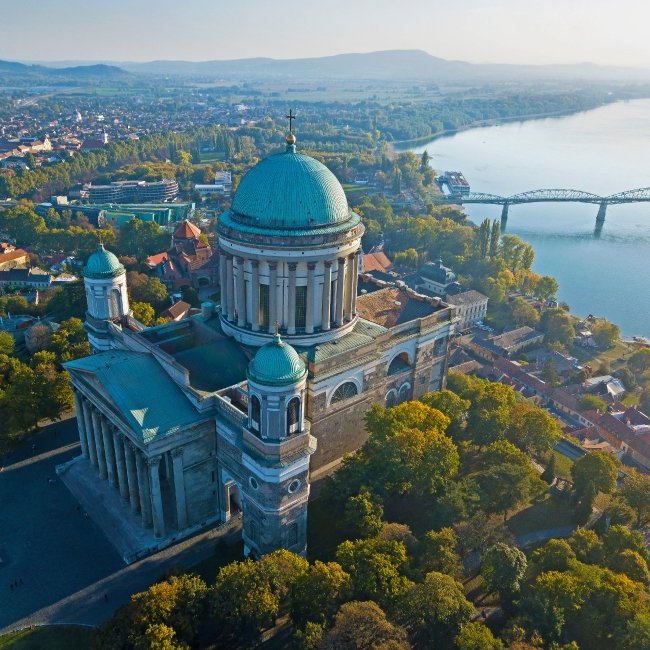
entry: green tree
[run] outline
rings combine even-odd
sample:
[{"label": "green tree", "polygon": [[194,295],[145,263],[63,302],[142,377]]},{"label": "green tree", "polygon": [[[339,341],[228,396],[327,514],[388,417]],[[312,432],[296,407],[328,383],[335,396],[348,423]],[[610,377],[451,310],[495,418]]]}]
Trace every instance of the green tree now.
[{"label": "green tree", "polygon": [[503,650],[503,642],[499,639],[494,637],[490,629],[484,625],[477,623],[468,623],[460,632],[454,640],[459,650]]},{"label": "green tree", "polygon": [[345,519],[348,524],[356,529],[362,537],[373,537],[377,535],[385,523],[382,521],[383,509],[380,499],[364,488],[357,496],[353,496],[349,498],[345,510]]},{"label": "green tree", "polygon": [[450,419],[450,424],[445,432],[455,440],[460,433],[465,414],[471,406],[471,401],[463,399],[450,390],[445,389],[440,391],[425,394],[420,400],[424,404],[443,413],[446,417]]},{"label": "green tree", "polygon": [[497,593],[506,598],[510,598],[518,592],[527,567],[526,557],[519,549],[499,543],[486,551],[481,560],[481,575],[488,593]]},{"label": "green tree", "polygon": [[352,584],[350,576],[336,563],[323,563],[317,560],[307,571],[298,575],[291,585],[291,617],[295,626],[302,628],[309,622],[329,626],[340,606],[345,602],[349,600],[352,594]]},{"label": "green tree", "polygon": [[13,337],[8,332],[2,331],[0,334],[0,355],[10,355],[13,353],[15,345],[15,341]]},{"label": "green tree", "polygon": [[474,612],[474,606],[465,598],[462,585],[450,576],[436,572],[431,572],[426,575],[424,582],[412,586],[400,600],[398,618],[408,631],[410,636],[422,647],[437,647],[456,635],[470,620]]},{"label": "green tree", "polygon": [[536,309],[524,299],[518,296],[512,303],[512,316],[517,326],[528,326],[534,328],[539,324],[539,315]]},{"label": "green tree", "polygon": [[421,156],[420,167],[420,172],[424,174],[429,169],[429,165],[430,157],[427,150],[424,150]]},{"label": "green tree", "polygon": [[623,574],[632,580],[639,582],[647,586],[650,584],[650,573],[648,569],[647,561],[637,552],[633,550],[627,549],[619,553],[611,556],[608,561],[608,568],[614,572]]},{"label": "green tree", "polygon": [[594,531],[582,528],[578,528],[567,540],[574,552],[578,561],[587,564],[594,564],[599,565],[603,563],[604,559],[604,546],[602,542]]},{"label": "green tree", "polygon": [[155,315],[155,312],[153,308],[149,303],[132,301],[130,305],[133,312],[133,317],[145,326],[149,326],[154,319]]},{"label": "green tree", "polygon": [[148,303],[155,308],[160,308],[168,297],[168,291],[164,284],[157,278],[151,278],[142,273],[130,272],[127,275],[127,282],[131,299],[135,301]]},{"label": "green tree", "polygon": [[615,372],[615,376],[620,379],[623,383],[627,391],[633,391],[637,386],[636,379],[634,375],[631,371],[624,367]]},{"label": "green tree", "polygon": [[400,169],[396,168],[393,175],[392,186],[392,190],[393,194],[397,195],[401,194],[402,190],[402,173]]},{"label": "green tree", "polygon": [[500,240],[501,234],[501,225],[499,220],[495,219],[492,223],[492,226],[490,239],[489,256],[493,258],[497,257],[499,253]]},{"label": "green tree", "polygon": [[643,535],[638,531],[632,531],[620,525],[612,525],[603,537],[604,548],[607,561],[611,561],[611,559],[627,550],[633,551],[637,553],[647,562],[649,558],[648,550],[645,545]]},{"label": "green tree", "polygon": [[540,330],[545,333],[544,341],[546,345],[556,343],[567,346],[572,343],[575,336],[575,330],[571,319],[564,310],[558,308],[556,309],[548,309],[544,311],[540,319]]},{"label": "green tree", "polygon": [[491,382],[486,384],[476,399],[472,400],[472,406],[469,411],[467,419],[467,429],[472,440],[481,448],[494,442],[503,439],[510,422],[510,411],[515,406],[516,400],[514,391],[504,384]]},{"label": "green tree", "polygon": [[456,534],[452,528],[443,528],[439,532],[431,531],[426,534],[421,543],[421,547],[420,569],[423,573],[438,572],[457,578],[461,575],[462,571],[461,559],[457,552],[458,539]]},{"label": "green tree", "polygon": [[572,465],[570,470],[573,482],[574,489],[579,499],[586,491],[590,483],[597,492],[611,494],[616,488],[616,484],[620,462],[610,454],[600,451],[594,451],[580,458]]},{"label": "green tree", "polygon": [[639,396],[639,405],[642,412],[646,414],[650,413],[650,386],[641,392]]},{"label": "green tree", "polygon": [[595,324],[592,328],[594,336],[594,340],[600,349],[612,348],[616,343],[620,335],[620,328],[606,320],[601,320]]},{"label": "green tree", "polygon": [[556,466],[556,458],[555,453],[551,453],[548,463],[540,477],[543,481],[550,485],[554,482],[555,478]]},{"label": "green tree", "polygon": [[632,468],[628,468],[621,488],[619,494],[636,513],[636,524],[638,528],[650,520],[650,476],[638,472]]},{"label": "green tree", "polygon": [[644,346],[632,354],[628,360],[627,365],[632,372],[638,375],[645,373],[650,367],[650,348]]},{"label": "green tree", "polygon": [[485,258],[488,254],[490,246],[490,219],[484,219],[480,224],[477,235],[478,252],[481,259]]},{"label": "green tree", "polygon": [[382,609],[374,602],[350,602],[342,605],[335,619],[334,625],[323,637],[319,645],[319,650],[409,650],[406,633],[400,628],[390,623]]},{"label": "green tree", "polygon": [[554,362],[553,362],[552,358],[548,358],[544,363],[542,371],[540,374],[540,379],[551,386],[557,386],[561,384],[561,380]]},{"label": "green tree", "polygon": [[192,307],[199,307],[201,302],[197,292],[194,288],[189,286],[185,286],[182,290],[182,297],[184,301],[188,303]]},{"label": "green tree", "polygon": [[544,301],[556,298],[556,296],[559,286],[557,282],[553,277],[543,275],[537,283],[535,290],[537,299]]},{"label": "green tree", "polygon": [[555,421],[546,410],[532,406],[527,402],[516,405],[510,412],[510,426],[506,435],[507,439],[521,450],[528,453],[545,454],[550,452],[561,437],[561,430]]},{"label": "green tree", "polygon": [[598,411],[602,413],[606,412],[607,409],[607,405],[604,400],[596,395],[586,393],[582,395],[579,405],[579,410],[583,412],[591,410]]},{"label": "green tree", "polygon": [[392,605],[400,596],[406,592],[412,583],[400,572],[408,567],[408,561],[404,544],[397,542],[389,542],[377,539],[345,541],[337,549],[336,558],[343,569],[351,576],[355,598],[360,600],[365,599],[373,600],[381,605]]},{"label": "green tree", "polygon": [[619,648],[622,650],[647,650],[650,646],[650,615],[646,613],[638,613],[635,617],[628,621],[619,642]]},{"label": "green tree", "polygon": [[0,297],[0,315],[5,317],[10,314],[16,315],[29,314],[29,303],[23,296],[11,295],[10,296]]},{"label": "green tree", "polygon": [[60,327],[53,333],[47,346],[47,350],[54,353],[58,364],[74,359],[90,356],[90,348],[86,331],[83,328],[83,324],[81,320],[76,318],[71,318],[60,323]]},{"label": "green tree", "polygon": [[542,547],[533,553],[531,557],[531,561],[535,568],[540,573],[544,573],[550,571],[566,571],[569,567],[570,561],[576,559],[576,555],[570,544],[566,541],[562,539],[552,539]]},{"label": "green tree", "polygon": [[189,647],[185,644],[178,644],[176,641],[176,632],[171,628],[164,624],[157,624],[155,625],[150,625],[146,630],[143,636],[137,638],[134,645],[134,650],[184,650]]}]

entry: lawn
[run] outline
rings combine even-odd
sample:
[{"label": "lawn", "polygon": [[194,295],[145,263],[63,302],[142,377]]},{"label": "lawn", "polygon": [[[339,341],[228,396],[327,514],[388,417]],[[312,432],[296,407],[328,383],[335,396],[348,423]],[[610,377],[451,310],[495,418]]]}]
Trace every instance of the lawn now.
[{"label": "lawn", "polygon": [[0,637],[0,650],[86,650],[91,648],[94,628],[90,627],[71,626],[43,626],[12,633]]},{"label": "lawn", "polygon": [[374,187],[366,185],[344,184],[342,186],[347,196],[348,195],[363,195],[367,194],[370,195],[376,192],[376,190]]},{"label": "lawn", "polygon": [[571,480],[570,469],[575,462],[569,458],[565,455],[561,453],[556,450],[552,450],[555,457],[555,475],[559,477],[564,479]]},{"label": "lawn", "polygon": [[507,523],[507,526],[511,533],[517,537],[535,531],[564,526],[574,523],[572,519],[572,511],[569,505],[554,499],[549,494],[545,498],[536,503],[532,503],[515,514],[511,516]]}]

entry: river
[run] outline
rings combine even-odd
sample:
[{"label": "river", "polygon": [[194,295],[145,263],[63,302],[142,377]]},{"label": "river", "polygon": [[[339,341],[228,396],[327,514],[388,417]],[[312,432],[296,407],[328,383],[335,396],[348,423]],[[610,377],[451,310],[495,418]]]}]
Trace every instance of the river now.
[{"label": "river", "polygon": [[[556,188],[581,190],[604,196],[628,190],[650,186],[650,99],[621,102],[566,116],[536,119],[470,129],[443,136],[410,147],[407,143],[395,147],[396,151],[408,149],[420,155],[426,148],[431,158],[431,166],[439,172],[461,170],[474,191],[507,196],[531,190]],[[566,301],[577,316],[604,316],[620,326],[622,334],[650,336],[650,203],[608,206],[606,220],[600,232],[595,228],[598,205],[573,203],[541,203],[510,206],[506,232],[517,235],[533,245],[535,252],[533,270],[541,275],[553,275],[560,284],[558,300]],[[486,218],[500,218],[501,206],[467,204],[465,211],[475,224]]]}]

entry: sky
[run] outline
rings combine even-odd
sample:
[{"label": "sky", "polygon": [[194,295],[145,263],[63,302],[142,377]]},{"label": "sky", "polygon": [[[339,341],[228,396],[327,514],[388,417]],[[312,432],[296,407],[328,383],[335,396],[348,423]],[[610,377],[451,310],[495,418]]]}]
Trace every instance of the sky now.
[{"label": "sky", "polygon": [[475,62],[537,64],[588,62],[650,68],[650,40],[646,34],[650,18],[650,2],[642,0],[383,0],[0,0],[0,22],[3,36],[0,45],[0,59],[24,61],[149,61],[158,59],[199,61],[256,57],[301,58],[392,49],[421,49],[437,57]]}]

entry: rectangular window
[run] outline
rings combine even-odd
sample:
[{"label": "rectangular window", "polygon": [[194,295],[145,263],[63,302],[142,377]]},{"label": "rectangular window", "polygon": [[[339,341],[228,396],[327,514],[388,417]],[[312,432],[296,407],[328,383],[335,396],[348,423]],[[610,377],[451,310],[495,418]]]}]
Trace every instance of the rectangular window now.
[{"label": "rectangular window", "polygon": [[294,523],[289,526],[288,531],[288,547],[290,548],[294,546],[298,543],[298,524]]},{"label": "rectangular window", "polygon": [[269,285],[261,284],[259,286],[259,323],[261,327],[268,327],[269,323]]},{"label": "rectangular window", "polygon": [[259,543],[259,535],[257,522],[253,521],[251,521],[250,526],[250,538],[255,544]]},{"label": "rectangular window", "polygon": [[306,328],[306,313],[307,291],[307,286],[298,286],[295,289],[296,295],[295,328]]},{"label": "rectangular window", "polygon": [[215,473],[213,470],[212,475],[212,481],[214,484],[215,480]]}]

